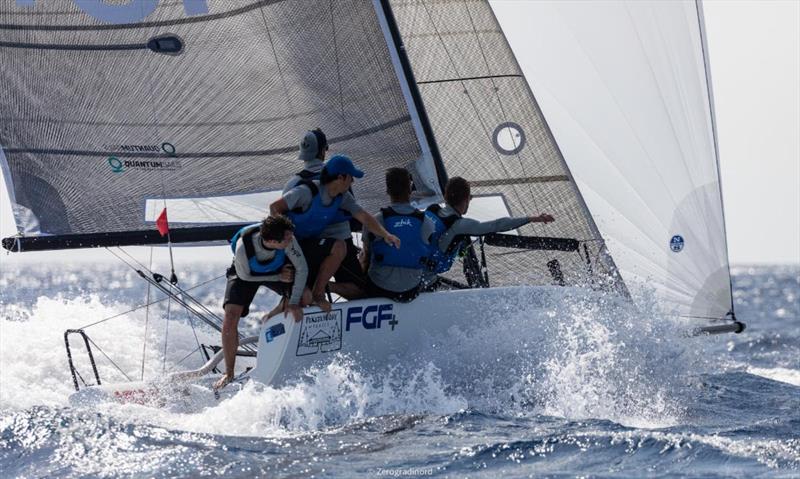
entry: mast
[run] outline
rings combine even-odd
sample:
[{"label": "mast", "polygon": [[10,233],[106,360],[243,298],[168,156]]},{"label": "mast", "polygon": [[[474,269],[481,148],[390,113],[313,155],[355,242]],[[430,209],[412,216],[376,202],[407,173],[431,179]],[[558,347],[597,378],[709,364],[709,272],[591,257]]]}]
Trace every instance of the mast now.
[{"label": "mast", "polygon": [[448,180],[447,175],[424,104],[421,97],[408,56],[391,7],[388,0],[373,0],[378,19],[385,35],[393,63],[398,70],[398,77],[408,104],[410,114],[415,121],[415,127],[420,127],[422,132],[418,132],[423,153],[428,152],[433,160],[436,170],[438,182],[442,192]]}]

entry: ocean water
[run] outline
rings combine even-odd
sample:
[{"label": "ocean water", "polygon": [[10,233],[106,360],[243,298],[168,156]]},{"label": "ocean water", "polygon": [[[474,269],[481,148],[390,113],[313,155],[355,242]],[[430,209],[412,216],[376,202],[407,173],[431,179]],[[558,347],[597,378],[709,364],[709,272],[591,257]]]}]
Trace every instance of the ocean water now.
[{"label": "ocean water", "polygon": [[[341,356],[307,373],[305,379],[276,389],[249,383],[234,395],[202,405],[177,398],[159,407],[109,402],[89,407],[70,406],[69,397],[74,390],[67,365],[63,334],[66,329],[84,327],[93,342],[103,382],[156,377],[163,372],[198,367],[203,359],[194,351],[199,343],[218,344],[218,333],[193,323],[187,315],[148,289],[135,273],[118,264],[37,265],[4,262],[0,276],[0,477],[575,477],[800,477],[800,268],[795,266],[739,267],[732,269],[737,316],[749,326],[743,334],[689,339],[678,332],[678,324],[653,305],[632,312],[589,297],[522,313],[523,321],[500,327],[485,342],[466,336],[458,344],[498,358],[473,371],[468,361],[457,359],[462,369],[435,360],[407,376],[379,377],[363,373],[354,359]],[[191,293],[215,312],[220,310],[225,264],[210,262],[179,273],[183,286],[199,285]],[[547,338],[526,338],[524,321],[546,321],[554,325]],[[74,340],[76,361],[88,383],[85,353]],[[267,310],[276,298],[261,292],[253,309]],[[148,311],[135,307],[155,301]]]}]

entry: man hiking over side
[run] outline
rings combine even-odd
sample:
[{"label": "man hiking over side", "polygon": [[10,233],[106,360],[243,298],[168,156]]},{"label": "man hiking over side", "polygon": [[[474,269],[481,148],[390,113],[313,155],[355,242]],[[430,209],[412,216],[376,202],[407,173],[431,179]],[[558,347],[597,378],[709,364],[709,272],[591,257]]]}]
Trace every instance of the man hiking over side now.
[{"label": "man hiking over side", "polygon": [[266,286],[281,296],[281,303],[285,305],[285,309],[297,322],[302,319],[302,308],[311,301],[311,294],[305,286],[308,272],[306,261],[299,244],[293,234],[294,226],[284,215],[265,218],[260,224],[246,226],[237,232],[230,243],[234,253],[233,263],[227,272],[227,282],[223,305],[224,315],[222,330],[222,344],[225,360],[225,374],[214,385],[215,390],[222,388],[233,379],[236,354],[239,345],[238,338],[238,323],[240,318],[248,315],[250,306],[259,287]]}]

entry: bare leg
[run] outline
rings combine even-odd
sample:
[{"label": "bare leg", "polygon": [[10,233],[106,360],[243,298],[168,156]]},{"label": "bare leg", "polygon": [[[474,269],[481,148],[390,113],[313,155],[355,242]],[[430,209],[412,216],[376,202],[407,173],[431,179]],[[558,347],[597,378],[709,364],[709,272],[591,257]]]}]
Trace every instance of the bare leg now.
[{"label": "bare leg", "polygon": [[235,362],[239,343],[238,338],[238,323],[244,308],[242,305],[229,304],[224,307],[224,317],[222,329],[222,345],[226,368],[225,375],[215,383],[214,388],[216,390],[220,389],[226,385],[233,379]]},{"label": "bare leg", "polygon": [[322,309],[326,311],[330,311],[330,303],[324,298],[325,287],[334,274],[340,266],[346,255],[347,249],[343,240],[336,240],[329,255],[323,261],[321,265],[311,293],[314,302]]}]

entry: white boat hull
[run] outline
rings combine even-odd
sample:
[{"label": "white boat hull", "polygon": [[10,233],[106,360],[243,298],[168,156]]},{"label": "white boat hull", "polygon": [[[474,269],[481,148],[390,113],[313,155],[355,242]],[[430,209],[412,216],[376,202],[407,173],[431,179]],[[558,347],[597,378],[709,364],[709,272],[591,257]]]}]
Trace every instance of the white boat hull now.
[{"label": "white boat hull", "polygon": [[[377,298],[335,303],[330,313],[324,313],[316,307],[305,309],[303,320],[297,323],[289,316],[277,315],[262,325],[259,333],[256,367],[237,381],[236,387],[228,386],[218,398],[230,397],[248,378],[273,388],[302,379],[305,372],[322,367],[342,357],[348,358],[360,372],[371,375],[399,367],[416,368],[430,364],[462,382],[484,380],[505,356],[514,353],[508,338],[514,336],[514,330],[521,328],[526,342],[535,343],[546,339],[548,325],[543,316],[534,312],[553,308],[578,288],[521,286],[517,287],[458,290],[422,294],[411,303],[397,303],[384,298]],[[220,354],[200,369],[150,381],[124,383],[87,387],[72,395],[70,401],[76,404],[94,404],[107,401],[128,402],[160,406],[178,397],[200,395],[203,405],[214,397],[209,387],[214,379],[205,376],[223,358]],[[538,367],[535,356],[527,355],[528,367]],[[196,383],[197,388],[188,388],[189,383]]]},{"label": "white boat hull", "polygon": [[[280,315],[263,324],[259,335],[257,365],[250,374],[252,378],[266,385],[278,386],[302,376],[303,371],[331,362],[337,355],[345,355],[357,360],[359,368],[366,372],[385,370],[389,365],[411,361],[434,361],[438,358],[472,355],[470,351],[449,350],[453,334],[493,334],[492,329],[502,326],[503,316],[512,315],[530,306],[546,307],[563,298],[565,288],[523,286],[517,287],[457,290],[423,294],[410,303],[396,303],[384,298],[373,298],[334,304],[331,312],[326,314],[317,308],[307,308],[301,323]],[[541,324],[533,318],[525,325],[527,338],[536,337]],[[491,351],[481,351],[480,356],[491,355]],[[507,351],[495,351],[496,356]]]}]

